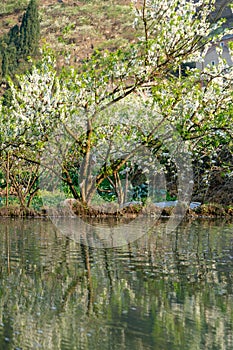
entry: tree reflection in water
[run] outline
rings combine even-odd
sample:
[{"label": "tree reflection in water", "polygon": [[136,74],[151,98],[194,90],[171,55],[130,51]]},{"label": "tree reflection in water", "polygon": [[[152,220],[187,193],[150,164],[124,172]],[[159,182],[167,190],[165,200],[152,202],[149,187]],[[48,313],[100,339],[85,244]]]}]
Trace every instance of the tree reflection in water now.
[{"label": "tree reflection in water", "polygon": [[233,251],[232,224],[221,221],[201,221],[185,222],[177,228],[175,232],[167,232],[165,223],[160,222],[144,236],[138,240],[116,248],[103,247],[97,248],[88,246],[84,241],[78,243],[58,231],[50,221],[38,220],[1,220],[0,233],[0,349],[106,349],[233,349]]}]

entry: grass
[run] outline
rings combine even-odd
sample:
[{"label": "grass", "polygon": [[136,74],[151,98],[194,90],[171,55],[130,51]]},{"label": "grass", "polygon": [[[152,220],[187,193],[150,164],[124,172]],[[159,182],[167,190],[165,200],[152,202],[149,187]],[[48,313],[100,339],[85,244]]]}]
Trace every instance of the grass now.
[{"label": "grass", "polygon": [[[48,45],[55,50],[60,57],[59,62],[62,62],[62,55],[64,55],[64,51],[70,51],[73,57],[79,56],[78,62],[90,56],[94,49],[108,49],[113,50],[120,47],[130,41],[134,39],[134,32],[132,26],[133,18],[130,6],[132,0],[82,0],[76,1],[66,0],[62,3],[52,0],[38,0],[41,23],[41,43],[47,42]],[[1,4],[0,11],[1,20],[0,25],[0,36],[7,32],[16,24],[20,24],[21,18],[29,0],[3,0]]]},{"label": "grass", "polygon": [[1,1],[0,12],[0,16],[2,17],[6,15],[8,15],[20,12],[25,9],[26,9],[28,2],[27,0],[17,0],[19,1],[11,0],[3,0]]}]

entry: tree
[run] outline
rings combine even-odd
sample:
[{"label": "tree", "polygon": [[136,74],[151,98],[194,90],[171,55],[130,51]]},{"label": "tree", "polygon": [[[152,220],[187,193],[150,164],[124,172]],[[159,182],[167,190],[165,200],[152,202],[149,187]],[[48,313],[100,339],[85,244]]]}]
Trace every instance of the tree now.
[{"label": "tree", "polygon": [[2,74],[3,76],[7,76],[9,71],[9,63],[8,54],[6,50],[3,54],[2,61]]},{"label": "tree", "polygon": [[[39,189],[38,182],[40,174],[40,167],[38,161],[36,165],[31,161],[34,159],[34,155],[30,154],[30,162],[24,160],[25,154],[21,152],[22,153],[15,151],[12,153],[8,152],[7,154],[3,153],[1,159],[1,168],[7,179],[7,172],[9,177],[9,181],[12,190],[15,194],[20,204],[21,208],[29,208],[33,198],[37,193]],[[29,157],[29,154],[27,153],[26,157]]]},{"label": "tree", "polygon": [[12,44],[16,47],[17,51],[19,49],[20,41],[20,29],[18,25],[16,25],[10,29],[8,33],[8,44]]},{"label": "tree", "polygon": [[40,34],[40,28],[38,8],[37,1],[35,0],[31,0],[28,6],[26,11],[23,16],[22,23],[20,27],[20,52],[22,57],[25,58],[29,55],[32,56],[36,55],[38,53],[38,49]]},{"label": "tree", "polygon": [[37,4],[35,0],[31,0],[26,11],[23,16],[22,23],[20,27],[17,25],[13,26],[9,31],[0,41],[0,54],[2,57],[2,75],[5,79],[9,73],[11,77],[15,74],[17,69],[22,61],[28,59],[28,55],[33,57],[38,54],[39,41],[40,35],[40,28],[38,8]]},{"label": "tree", "polygon": [[[176,176],[179,177],[177,195],[182,192],[185,201],[187,191],[191,192],[190,176],[187,151],[195,153],[202,140],[209,148],[207,140],[210,134],[217,139],[221,131],[227,137],[231,134],[232,116],[230,101],[232,97],[232,69],[220,58],[219,67],[208,67],[203,71],[187,67],[185,74],[174,74],[184,62],[202,59],[209,45],[218,41],[221,35],[216,29],[218,25],[209,23],[208,18],[215,1],[203,0],[197,3],[175,0],[162,2],[157,0],[135,3],[135,27],[138,32],[138,41],[124,49],[113,52],[96,53],[79,69],[67,68],[60,74],[55,72],[50,56],[45,57],[40,68],[35,67],[29,74],[19,77],[19,88],[11,82],[12,97],[12,106],[4,112],[12,117],[9,128],[15,131],[3,143],[4,147],[15,144],[32,146],[42,142],[44,151],[41,161],[44,167],[50,170],[67,184],[73,196],[80,199],[84,204],[90,205],[96,191],[106,179],[115,179],[116,192],[123,193],[119,189],[119,174],[130,166],[130,170],[140,167],[152,185],[154,181],[150,176],[155,170],[162,180],[161,173],[176,168]],[[161,169],[160,160],[166,163],[165,169]]]},{"label": "tree", "polygon": [[[7,162],[7,156],[9,153],[11,162],[9,175],[12,187],[16,190],[17,196],[22,207],[26,207],[30,205],[33,197],[38,191],[38,178],[41,170],[40,166],[40,155],[48,138],[49,130],[50,125],[52,130],[56,125],[56,120],[59,118],[51,115],[56,111],[56,105],[58,102],[55,97],[56,92],[56,73],[53,67],[53,62],[51,59],[50,64],[46,59],[46,67],[43,61],[38,66],[33,69],[32,74],[29,73],[21,76],[15,85],[11,79],[9,79],[9,89],[11,96],[9,103],[7,105],[0,103],[0,127],[1,131],[0,138],[0,155],[1,159],[0,166],[2,171],[6,174]],[[53,95],[49,91],[50,87],[53,91]],[[42,113],[45,117],[42,121]],[[29,99],[25,100],[27,94]],[[49,121],[49,116],[51,116],[51,121]]]}]

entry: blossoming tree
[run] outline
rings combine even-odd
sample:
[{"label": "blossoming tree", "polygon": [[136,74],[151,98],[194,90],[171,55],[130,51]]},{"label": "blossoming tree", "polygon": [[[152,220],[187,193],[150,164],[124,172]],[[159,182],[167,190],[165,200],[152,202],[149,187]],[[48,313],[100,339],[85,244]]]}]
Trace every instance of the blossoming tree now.
[{"label": "blossoming tree", "polygon": [[[169,171],[172,158],[178,173],[179,163],[174,154],[180,151],[182,141],[187,153],[199,154],[199,149],[210,145],[207,140],[210,135],[216,139],[231,136],[232,110],[230,102],[232,97],[232,70],[220,56],[218,67],[207,67],[202,71],[188,67],[182,73],[181,66],[188,62],[202,60],[210,44],[217,43],[223,33],[216,29],[221,28],[221,23],[211,24],[208,20],[210,13],[214,8],[214,1],[201,0],[197,2],[191,1],[166,0],[162,2],[158,0],[133,1],[136,42],[114,52],[95,52],[91,59],[78,68],[68,67],[61,73],[57,73],[51,56],[46,54],[40,67],[34,67],[32,72],[18,78],[18,85],[11,83],[12,102],[10,107],[4,109],[1,115],[1,121],[5,131],[2,135],[2,150],[12,148],[21,149],[28,161],[32,152],[40,157],[40,162],[44,169],[50,170],[66,184],[74,197],[89,205],[97,189],[104,190],[101,186],[107,179],[118,197],[120,203],[126,201],[126,196],[122,200],[122,185],[126,186],[128,173],[135,175],[136,169],[140,168],[141,173],[154,172],[157,166],[157,173],[161,173],[161,159]],[[171,153],[165,162],[164,155]],[[31,159],[36,164],[39,160]],[[185,176],[191,176],[188,171]],[[158,162],[152,160],[156,158]]]}]

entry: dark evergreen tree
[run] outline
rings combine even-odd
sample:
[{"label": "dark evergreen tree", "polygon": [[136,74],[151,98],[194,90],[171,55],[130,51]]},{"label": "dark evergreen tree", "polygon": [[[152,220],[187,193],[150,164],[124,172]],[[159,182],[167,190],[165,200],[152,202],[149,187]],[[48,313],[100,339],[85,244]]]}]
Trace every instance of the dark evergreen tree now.
[{"label": "dark evergreen tree", "polygon": [[35,0],[31,0],[26,11],[23,16],[22,23],[20,29],[20,56],[24,58],[35,55],[38,51],[39,42],[40,34],[40,28],[38,8],[37,1]]},{"label": "dark evergreen tree", "polygon": [[15,73],[19,66],[22,68],[28,56],[34,56],[37,54],[38,50],[40,34],[40,28],[38,8],[36,0],[31,0],[25,13],[24,13],[21,26],[16,25],[9,30],[9,32],[0,39],[0,56],[2,77],[6,77],[9,73],[11,75]]},{"label": "dark evergreen tree", "polygon": [[18,65],[17,50],[16,45],[15,47],[14,43],[10,43],[6,51],[8,58],[8,62],[9,72],[10,74],[14,73],[14,72]]},{"label": "dark evergreen tree", "polygon": [[8,52],[6,51],[3,52],[2,61],[2,76],[4,77],[8,75],[9,69],[9,65]]},{"label": "dark evergreen tree", "polygon": [[16,25],[12,28],[11,28],[8,34],[8,44],[13,44],[16,48],[17,52],[18,51],[20,43],[20,29],[18,25]]},{"label": "dark evergreen tree", "polygon": [[12,98],[12,92],[8,84],[6,84],[6,88],[4,89],[3,98],[3,105],[6,106],[10,107],[11,106]]}]

